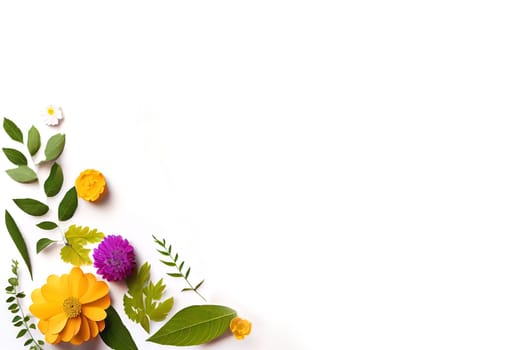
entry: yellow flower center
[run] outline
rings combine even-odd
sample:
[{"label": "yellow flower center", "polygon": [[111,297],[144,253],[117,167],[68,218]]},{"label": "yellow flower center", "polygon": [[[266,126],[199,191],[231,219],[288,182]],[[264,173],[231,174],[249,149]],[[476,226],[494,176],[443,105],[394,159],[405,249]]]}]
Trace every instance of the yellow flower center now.
[{"label": "yellow flower center", "polygon": [[63,309],[68,318],[73,318],[78,317],[81,313],[81,305],[78,299],[73,297],[69,297],[64,300],[63,305]]},{"label": "yellow flower center", "polygon": [[54,115],[55,111],[54,108],[50,107],[47,109],[47,111],[50,116]]}]

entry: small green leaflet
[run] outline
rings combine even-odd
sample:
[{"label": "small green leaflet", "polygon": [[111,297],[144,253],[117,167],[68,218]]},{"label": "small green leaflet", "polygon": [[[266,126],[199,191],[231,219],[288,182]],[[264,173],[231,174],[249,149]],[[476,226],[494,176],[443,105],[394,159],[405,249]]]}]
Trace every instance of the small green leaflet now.
[{"label": "small green leaflet", "polygon": [[29,129],[28,133],[28,137],[27,146],[29,152],[31,156],[33,156],[37,153],[40,148],[41,144],[40,134],[38,130],[35,126],[33,126]]},{"label": "small green leaflet", "polygon": [[107,316],[105,320],[105,327],[104,331],[99,334],[106,345],[115,350],[138,350],[137,346],[132,338],[130,333],[123,323],[121,319],[118,314],[111,305],[106,311]]},{"label": "small green leaflet", "polygon": [[65,221],[70,219],[74,214],[77,208],[78,204],[78,199],[76,189],[74,185],[65,195],[59,205],[58,212],[58,217],[60,221]]},{"label": "small green leaflet", "polygon": [[235,310],[224,306],[216,305],[195,305],[183,309],[176,314],[160,329],[152,336],[147,340],[158,344],[178,346],[186,346],[197,345],[207,343],[223,334],[229,329],[229,325],[232,319],[237,315]]},{"label": "small green leaflet", "polygon": [[37,200],[29,198],[22,198],[18,199],[12,199],[18,207],[26,213],[33,216],[41,216],[47,213],[49,209],[47,205]]},{"label": "small green leaflet", "polygon": [[30,168],[27,166],[23,165],[13,169],[6,170],[6,173],[14,180],[21,183],[28,183],[36,181],[38,178],[36,173]]},{"label": "small green leaflet", "polygon": [[3,151],[9,161],[16,165],[27,165],[27,158],[19,151],[15,149],[9,148],[2,148]]},{"label": "small green leaflet", "polygon": [[44,191],[48,197],[52,197],[58,194],[62,187],[64,178],[62,169],[58,163],[54,163],[51,168],[50,173],[44,184]]},{"label": "small green leaflet", "polygon": [[17,125],[14,122],[7,118],[4,118],[3,125],[3,127],[5,131],[11,139],[18,142],[23,143],[23,135],[21,131]]},{"label": "small green leaflet", "polygon": [[60,156],[63,151],[65,144],[65,134],[56,134],[49,139],[46,145],[45,152],[44,150],[45,156],[45,161],[50,161],[55,160]]},{"label": "small green leaflet", "polygon": [[66,245],[61,249],[60,254],[63,261],[72,264],[76,266],[93,264],[89,254],[91,250],[84,247],[89,243],[95,243],[99,242],[104,238],[104,234],[96,229],[91,229],[88,227],[84,227],[73,225],[71,225],[65,233]]},{"label": "small green leaflet", "polygon": [[135,322],[140,324],[146,332],[150,333],[150,320],[158,322],[164,320],[173,307],[174,299],[171,297],[161,302],[161,299],[166,287],[161,279],[155,284],[150,281],[150,264],[145,262],[138,271],[127,280],[128,290],[128,294],[124,295],[123,303],[124,305],[124,310],[130,319]]},{"label": "small green leaflet", "polygon": [[46,238],[39,239],[36,246],[37,254],[49,246],[57,242],[57,241]]},{"label": "small green leaflet", "polygon": [[50,221],[45,221],[38,223],[36,226],[44,230],[52,230],[58,227],[59,226],[55,223]]},{"label": "small green leaflet", "polygon": [[30,259],[25,241],[16,223],[10,214],[6,209],[5,211],[5,221],[6,227],[11,237],[22,257],[29,271],[32,280],[32,268]]}]

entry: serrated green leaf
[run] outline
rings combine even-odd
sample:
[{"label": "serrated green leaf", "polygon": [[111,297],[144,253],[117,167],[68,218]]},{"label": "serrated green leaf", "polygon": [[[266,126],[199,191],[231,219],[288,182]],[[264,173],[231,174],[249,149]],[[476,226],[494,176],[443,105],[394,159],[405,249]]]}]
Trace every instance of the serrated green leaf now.
[{"label": "serrated green leaf", "polygon": [[14,180],[21,183],[28,183],[36,181],[38,178],[36,173],[30,168],[27,166],[23,165],[16,168],[6,170],[6,173]]},{"label": "serrated green leaf", "polygon": [[149,319],[145,314],[140,321],[139,323],[146,332],[149,333],[150,331],[150,321]]},{"label": "serrated green leaf", "polygon": [[63,134],[56,134],[51,137],[48,141],[44,152],[45,156],[45,161],[52,161],[57,159],[61,154],[62,153],[65,146],[65,135]]},{"label": "serrated green leaf", "polygon": [[51,168],[50,173],[44,184],[44,188],[45,192],[48,197],[52,197],[58,194],[62,187],[64,178],[62,169],[58,163],[54,163]]},{"label": "serrated green leaf", "polygon": [[59,205],[58,212],[58,217],[60,221],[65,221],[70,219],[74,214],[77,208],[78,204],[78,199],[76,189],[74,186],[64,195],[64,197]]},{"label": "serrated green leaf", "polygon": [[186,346],[197,345],[207,343],[223,334],[229,329],[229,325],[231,321],[236,315],[236,311],[228,307],[217,305],[195,305],[183,309],[176,314],[162,327],[152,336],[147,340],[158,344],[178,346]]},{"label": "serrated green leaf", "polygon": [[39,239],[36,246],[37,254],[49,246],[57,242],[57,241],[46,238]]},{"label": "serrated green leaf", "polygon": [[28,137],[27,146],[29,152],[31,156],[33,156],[37,153],[40,148],[41,144],[41,140],[39,131],[38,130],[35,126],[33,126],[29,129],[28,133]]},{"label": "serrated green leaf", "polygon": [[30,215],[35,216],[41,216],[47,213],[49,209],[47,205],[37,200],[29,198],[22,198],[18,199],[12,199],[15,203],[21,210]]},{"label": "serrated green leaf", "polygon": [[85,245],[89,243],[95,243],[99,242],[104,238],[104,234],[96,229],[91,229],[88,227],[84,227],[73,225],[71,225],[66,232],[65,236],[67,243],[61,250],[60,254],[63,261],[70,263],[76,266],[93,264],[89,255],[90,249],[85,248]]},{"label": "serrated green leaf", "polygon": [[58,227],[59,226],[55,223],[50,221],[45,221],[38,223],[36,226],[44,230],[52,230]]},{"label": "serrated green leaf", "polygon": [[23,135],[20,129],[14,122],[7,118],[4,118],[3,125],[3,127],[5,131],[11,139],[18,142],[23,143]]},{"label": "serrated green leaf", "polygon": [[123,323],[121,319],[118,314],[111,305],[106,311],[107,315],[105,322],[105,327],[104,331],[99,334],[106,345],[115,350],[138,350],[138,349],[130,333]]},{"label": "serrated green leaf", "polygon": [[2,148],[3,151],[9,161],[16,165],[27,165],[27,158],[19,151],[15,149],[9,148]]},{"label": "serrated green leaf", "polygon": [[145,262],[134,274],[129,277],[126,281],[129,291],[134,291],[138,290],[142,292],[144,285],[148,282],[150,278],[150,274],[151,266],[148,262]]},{"label": "serrated green leaf", "polygon": [[149,313],[150,318],[152,321],[159,322],[164,320],[167,316],[173,307],[174,301],[173,297],[169,297],[171,298],[165,300],[165,301],[158,303],[155,308],[152,309]]},{"label": "serrated green leaf", "polygon": [[22,257],[29,271],[32,280],[32,270],[31,263],[26,244],[24,239],[19,229],[14,220],[10,214],[6,209],[5,212],[5,221],[6,227],[11,237]]}]

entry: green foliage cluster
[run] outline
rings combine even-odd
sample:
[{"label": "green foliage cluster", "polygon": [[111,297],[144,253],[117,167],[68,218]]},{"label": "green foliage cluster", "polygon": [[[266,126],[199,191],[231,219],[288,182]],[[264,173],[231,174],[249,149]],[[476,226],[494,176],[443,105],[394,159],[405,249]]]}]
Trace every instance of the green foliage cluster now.
[{"label": "green foliage cluster", "polygon": [[15,328],[19,328],[16,338],[25,338],[24,346],[29,346],[29,350],[43,350],[44,341],[35,339],[31,331],[36,329],[36,327],[30,316],[24,314],[20,300],[26,297],[25,293],[19,289],[18,261],[12,259],[12,265],[11,269],[14,276],[8,279],[8,286],[5,288],[6,292],[9,296],[6,300],[10,312],[15,315],[11,322]]}]

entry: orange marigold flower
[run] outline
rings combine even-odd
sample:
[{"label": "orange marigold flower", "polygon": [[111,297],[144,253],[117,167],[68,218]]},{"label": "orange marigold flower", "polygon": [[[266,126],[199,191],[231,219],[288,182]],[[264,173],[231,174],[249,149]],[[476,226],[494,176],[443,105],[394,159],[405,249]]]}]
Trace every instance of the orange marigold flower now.
[{"label": "orange marigold flower", "polygon": [[233,319],[232,319],[230,323],[230,329],[233,334],[236,338],[236,339],[240,340],[244,339],[244,337],[250,334],[251,330],[251,323],[247,320],[237,317]]},{"label": "orange marigold flower", "polygon": [[96,337],[105,327],[106,310],[110,305],[109,287],[105,282],[96,280],[95,276],[90,273],[84,274],[80,267],[73,267],[70,273],[59,276],[51,274],[47,279],[47,283],[40,288],[34,290],[31,296],[33,303],[29,308],[32,314],[39,319],[38,328],[45,336],[47,343],[56,344],[62,342],[68,342],[77,345]]},{"label": "orange marigold flower", "polygon": [[78,196],[88,201],[94,202],[98,200],[105,193],[106,189],[106,182],[103,174],[97,170],[91,169],[86,170],[82,171],[75,181],[75,185]]}]

